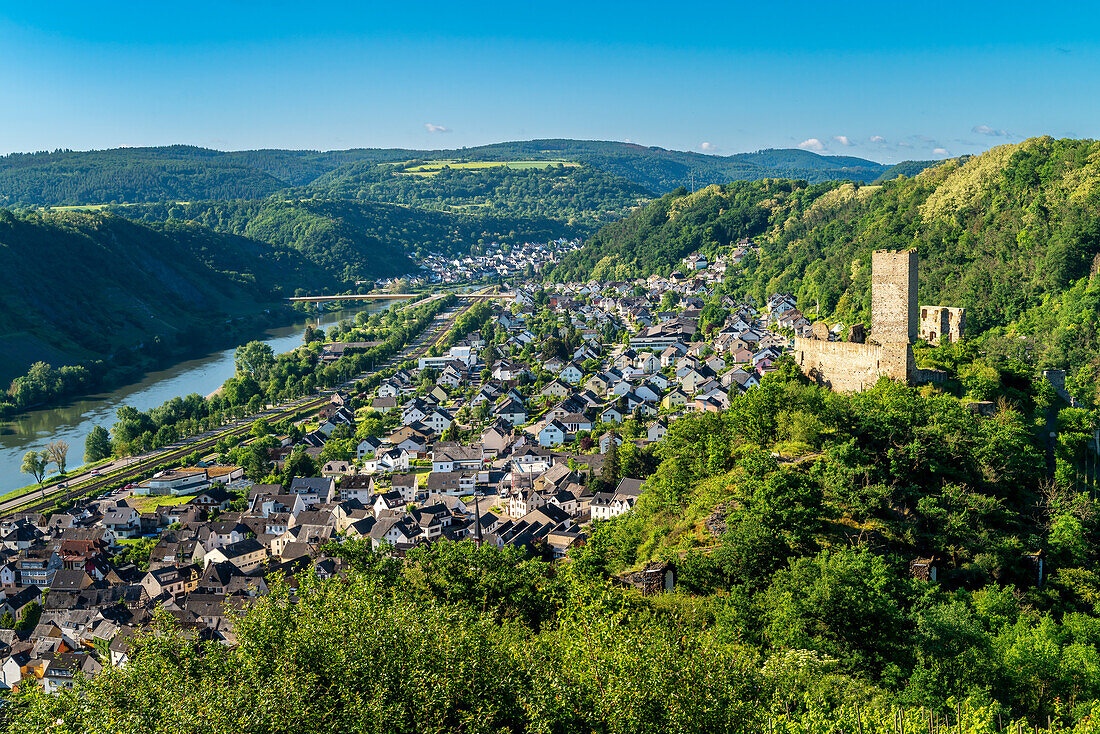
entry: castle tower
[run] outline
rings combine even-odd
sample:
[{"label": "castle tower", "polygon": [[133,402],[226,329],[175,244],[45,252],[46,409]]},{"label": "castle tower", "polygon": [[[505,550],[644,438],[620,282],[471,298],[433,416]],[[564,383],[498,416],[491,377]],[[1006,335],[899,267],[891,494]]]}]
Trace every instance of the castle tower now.
[{"label": "castle tower", "polygon": [[871,337],[879,344],[897,343],[912,344],[918,339],[918,301],[917,297],[918,265],[917,253],[913,250],[899,252],[879,250],[872,253],[872,322]]}]

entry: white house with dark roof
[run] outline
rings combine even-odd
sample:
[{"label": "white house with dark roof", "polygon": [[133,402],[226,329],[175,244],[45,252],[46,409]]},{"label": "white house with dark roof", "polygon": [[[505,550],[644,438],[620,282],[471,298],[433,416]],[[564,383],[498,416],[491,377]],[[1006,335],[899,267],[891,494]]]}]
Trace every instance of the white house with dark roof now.
[{"label": "white house with dark roof", "polygon": [[583,378],[584,374],[582,369],[574,362],[569,362],[562,370],[559,375],[562,380],[575,385],[579,383]]},{"label": "white house with dark roof", "polygon": [[356,458],[360,460],[374,456],[376,452],[381,445],[381,440],[375,437],[368,436],[359,442],[356,449]]},{"label": "white house with dark roof", "polygon": [[493,415],[506,420],[514,426],[518,426],[527,422],[527,412],[525,407],[522,402],[513,398],[507,398],[494,408]]},{"label": "white house with dark roof", "polygon": [[591,520],[610,519],[629,512],[634,506],[642,490],[642,480],[627,478],[623,478],[612,492],[599,493],[592,498],[590,505]]},{"label": "white house with dark roof", "polygon": [[537,432],[536,437],[540,446],[548,447],[564,444],[569,433],[565,425],[556,419],[550,421],[542,426]]},{"label": "white house with dark roof", "polygon": [[441,433],[450,427],[451,423],[454,421],[454,417],[447,411],[441,408],[434,408],[422,421],[437,433]]},{"label": "white house with dark roof", "polygon": [[443,446],[438,445],[431,455],[433,472],[448,472],[466,470],[477,470],[481,468],[483,461],[483,454],[482,447],[478,445],[467,446],[455,444]]}]

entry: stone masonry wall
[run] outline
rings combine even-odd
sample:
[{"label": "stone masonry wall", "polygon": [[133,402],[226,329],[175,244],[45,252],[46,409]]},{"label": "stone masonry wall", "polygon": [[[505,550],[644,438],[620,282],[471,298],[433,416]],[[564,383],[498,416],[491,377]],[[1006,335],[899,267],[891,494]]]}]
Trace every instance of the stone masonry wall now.
[{"label": "stone masonry wall", "polygon": [[897,343],[914,343],[918,337],[918,303],[917,296],[918,262],[917,253],[912,250],[900,252],[880,250],[872,252],[872,315],[871,338],[880,344]]},{"label": "stone masonry wall", "polygon": [[931,306],[920,306],[919,333],[920,338],[931,344],[937,345],[943,342],[956,342],[962,339],[965,334],[965,323],[966,309],[959,307]]},{"label": "stone masonry wall", "polygon": [[915,367],[912,349],[908,343],[878,344],[859,344],[847,342],[834,342],[799,337],[795,338],[794,359],[803,372],[818,384],[838,392],[858,392],[872,387],[882,375],[903,382],[908,382],[913,374]]},{"label": "stone masonry wall", "polygon": [[865,343],[828,341],[827,331],[822,338],[795,338],[794,357],[802,372],[818,384],[839,392],[857,392],[870,388],[883,376],[905,383],[911,383],[917,373],[912,346],[918,336],[918,313],[917,290],[918,262],[916,251],[897,252],[881,250],[872,253],[872,327],[869,341]]}]

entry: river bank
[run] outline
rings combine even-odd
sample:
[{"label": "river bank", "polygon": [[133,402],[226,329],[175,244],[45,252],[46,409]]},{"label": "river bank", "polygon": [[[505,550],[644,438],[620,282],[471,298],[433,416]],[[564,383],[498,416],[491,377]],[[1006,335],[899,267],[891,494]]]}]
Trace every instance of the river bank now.
[{"label": "river bank", "polygon": [[195,393],[205,396],[217,389],[234,371],[234,353],[239,344],[255,339],[268,343],[276,353],[289,351],[301,344],[306,323],[328,327],[361,311],[374,312],[389,308],[391,301],[365,303],[362,307],[307,316],[299,312],[292,323],[254,331],[240,337],[228,348],[199,351],[196,355],[155,370],[143,372],[128,383],[69,400],[54,407],[26,411],[0,422],[0,493],[26,485],[30,478],[20,474],[21,459],[26,450],[41,450],[51,440],[63,440],[70,444],[70,468],[81,464],[86,434],[97,424],[109,428],[114,423],[116,410],[123,404],[145,411],[175,397]]},{"label": "river bank", "polygon": [[[260,304],[269,307],[218,322],[217,327],[197,332],[182,333],[170,341],[155,336],[150,342],[119,350],[110,356],[77,364],[51,365],[51,370],[34,378],[29,372],[12,381],[12,390],[17,381],[31,380],[35,388],[22,390],[18,396],[5,396],[13,402],[0,402],[0,421],[17,418],[22,413],[55,407],[80,398],[116,388],[138,380],[146,373],[165,369],[180,361],[241,343],[269,329],[294,323],[304,317],[301,312],[282,304]],[[21,404],[27,397],[26,392],[41,392],[29,403]]]}]

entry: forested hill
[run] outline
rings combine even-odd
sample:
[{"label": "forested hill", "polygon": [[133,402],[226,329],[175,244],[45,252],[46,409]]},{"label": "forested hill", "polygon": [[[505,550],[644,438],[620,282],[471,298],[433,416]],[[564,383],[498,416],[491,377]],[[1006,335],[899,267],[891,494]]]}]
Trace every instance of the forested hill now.
[{"label": "forested hill", "polygon": [[294,287],[320,288],[332,283],[330,275],[293,248],[184,225],[151,228],[104,213],[78,212],[19,215],[0,209],[0,378],[5,384],[39,359],[59,366],[105,356],[143,343],[155,354],[154,344],[162,343],[169,352],[181,344],[208,344],[209,330],[239,315],[256,315]]},{"label": "forested hill", "polygon": [[[806,183],[770,179],[756,182],[737,182],[721,186],[713,185],[691,194],[682,188],[651,202],[620,221],[605,226],[589,239],[583,248],[567,255],[550,274],[551,280],[620,280],[655,273],[670,274],[685,255],[697,250],[707,253],[725,248],[740,238],[763,235],[775,211],[781,211],[805,195]],[[828,191],[832,184],[822,184],[815,187]]]},{"label": "forested hill", "polygon": [[600,224],[619,219],[654,196],[652,191],[625,178],[607,173],[591,166],[560,162],[540,164],[536,161],[496,165],[491,161],[450,165],[428,164],[415,160],[401,163],[359,162],[340,167],[293,193],[334,198],[387,202],[423,208],[493,214],[513,218],[554,218],[590,232]]},{"label": "forested hill", "polygon": [[715,254],[743,237],[758,237],[763,246],[759,261],[750,257],[731,283],[736,290],[761,302],[775,291],[792,292],[809,313],[820,303],[822,315],[849,323],[869,320],[870,253],[874,249],[915,247],[920,255],[920,302],[967,307],[970,333],[988,333],[986,348],[1013,359],[1061,365],[1075,371],[1093,368],[1096,357],[1100,284],[1088,277],[1100,269],[1100,142],[1041,138],[997,148],[964,161],[951,161],[909,178],[900,178],[874,186],[835,183],[749,182],[665,196],[625,219],[602,229],[579,251],[566,258],[552,277],[573,280],[595,274],[618,279],[672,270],[680,258],[696,250]]},{"label": "forested hill", "polygon": [[287,183],[255,166],[235,162],[220,152],[187,146],[170,146],[162,148],[130,148],[101,151],[13,154],[0,158],[0,205],[48,206],[179,200],[261,198],[286,187]]},{"label": "forested hill", "polygon": [[191,224],[220,232],[236,234],[281,246],[291,246],[333,276],[332,287],[349,286],[356,281],[410,273],[416,270],[415,259],[430,251],[468,253],[477,243],[539,241],[576,236],[580,230],[559,221],[542,217],[513,217],[429,211],[387,204],[338,200],[289,200],[277,198],[255,201],[131,205],[112,209],[118,214],[147,223]]},{"label": "forested hill", "polygon": [[[60,151],[0,156],[0,205],[46,206],[198,200],[259,199],[289,187],[307,187],[316,182],[318,194],[339,188],[342,196],[352,186],[356,193],[364,191],[363,183],[376,183],[370,178],[341,183],[326,175],[357,162],[367,166],[347,172],[360,175],[375,164],[402,164],[414,161],[437,161],[449,163],[560,162],[582,164],[579,170],[565,171],[564,175],[580,177],[574,185],[583,196],[592,185],[592,176],[606,178],[596,182],[604,189],[613,183],[623,190],[611,195],[609,205],[601,199],[586,207],[597,212],[621,205],[619,199],[641,192],[658,194],[683,186],[765,178],[872,181],[888,170],[888,166],[859,158],[820,155],[802,150],[771,150],[727,156],[716,156],[615,142],[560,140],[535,140],[450,150],[362,149],[329,152],[282,150],[224,152],[184,145],[149,148],[126,148],[98,151]],[[373,187],[369,200],[396,202],[411,195],[403,188]],[[439,200],[439,191],[429,191],[414,198]],[[417,177],[426,184],[431,175]]]},{"label": "forested hill", "polygon": [[504,143],[461,150],[464,155],[486,160],[516,158],[557,158],[580,162],[632,181],[660,194],[679,187],[704,186],[714,183],[771,178],[803,179],[811,182],[834,180],[872,181],[887,171],[889,166],[861,158],[841,156],[825,156],[799,149],[775,149],[724,156],[672,150],[629,143],[556,139]]},{"label": "forested hill", "polygon": [[335,200],[289,200],[270,198],[257,201],[205,202],[119,206],[106,211],[0,212],[0,382],[5,384],[38,360],[61,366],[105,357],[119,349],[160,342],[175,350],[209,344],[211,326],[239,317],[254,317],[295,292],[340,293],[355,289],[355,283],[416,272],[416,259],[427,251],[468,252],[479,243],[546,241],[584,231],[557,220],[534,216],[510,217],[423,210],[389,204]]}]

